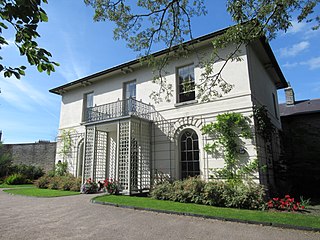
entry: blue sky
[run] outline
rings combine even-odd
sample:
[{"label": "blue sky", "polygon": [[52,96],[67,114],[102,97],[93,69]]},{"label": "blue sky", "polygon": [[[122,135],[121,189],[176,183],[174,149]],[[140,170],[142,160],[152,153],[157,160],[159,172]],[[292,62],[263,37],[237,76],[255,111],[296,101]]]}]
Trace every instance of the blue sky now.
[{"label": "blue sky", "polygon": [[[23,65],[27,66],[26,76],[18,80],[14,78],[9,79],[0,76],[0,128],[3,132],[2,140],[6,143],[17,143],[34,142],[40,140],[49,140],[54,141],[58,131],[59,123],[60,103],[61,97],[47,92],[52,88],[136,58],[137,53],[127,48],[125,41],[114,41],[112,30],[114,25],[107,22],[98,23],[93,21],[93,9],[87,6],[80,0],[52,0],[43,6],[49,17],[49,22],[39,25],[39,32],[41,36],[38,41],[39,45],[50,51],[53,55],[53,60],[60,63],[60,67],[56,67],[56,72],[49,76],[44,73],[39,73],[34,67],[29,67],[24,59],[20,57],[17,49],[11,44],[0,51],[4,64],[16,66]],[[279,33],[278,38],[270,43],[275,55],[286,78],[291,84],[294,89],[297,100],[320,98],[320,31],[311,31],[307,23],[300,23],[294,22],[293,27],[286,33]],[[232,23],[225,9],[225,1],[212,1],[206,0],[208,13],[205,17],[193,18],[193,36],[197,37],[227,27]],[[278,92],[280,102],[284,102],[283,89]],[[10,33],[3,33],[11,42],[14,37]]]}]

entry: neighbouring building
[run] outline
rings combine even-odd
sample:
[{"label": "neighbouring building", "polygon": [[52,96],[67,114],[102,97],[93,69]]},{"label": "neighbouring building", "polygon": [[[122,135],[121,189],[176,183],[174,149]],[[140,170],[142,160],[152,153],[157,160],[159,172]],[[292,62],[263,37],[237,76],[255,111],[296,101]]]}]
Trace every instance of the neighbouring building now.
[{"label": "neighbouring building", "polygon": [[316,198],[320,198],[320,113],[320,99],[304,100],[296,101],[294,95],[294,90],[290,86],[285,89],[286,99],[286,103],[280,104],[280,113],[283,130],[282,135],[282,144],[283,152],[281,161],[282,165],[282,176],[284,176],[282,187],[284,189],[289,193],[293,194],[296,196],[302,196]]},{"label": "neighbouring building", "polygon": [[[263,38],[241,47],[240,61],[229,61],[223,70],[222,75],[227,82],[234,85],[233,90],[219,98],[208,102],[201,102],[196,98],[198,90],[192,87],[186,91],[182,86],[184,82],[199,83],[203,70],[199,56],[206,58],[212,54],[211,40],[225,31],[221,30],[187,42],[186,45],[192,45],[194,50],[185,58],[174,58],[164,69],[166,82],[172,84],[174,94],[170,102],[153,103],[149,96],[153,90],[157,91],[160,86],[152,82],[153,76],[152,69],[138,60],[130,61],[50,90],[50,92],[61,95],[62,99],[56,161],[68,161],[71,173],[84,179],[92,178],[96,181],[111,178],[118,180],[123,194],[129,194],[150,189],[151,184],[161,178],[179,179],[189,176],[200,175],[203,179],[208,180],[212,169],[224,167],[223,158],[204,152],[204,145],[212,139],[201,133],[202,126],[215,120],[218,114],[229,112],[239,112],[246,116],[252,117],[254,105],[265,106],[276,129],[281,129],[277,97],[277,90],[288,86],[268,43]],[[277,138],[269,145],[264,143],[263,139],[255,134],[253,141],[248,141],[243,155],[248,161],[258,158],[261,164],[267,165],[268,171],[258,173],[260,182],[269,186],[273,184],[273,162],[277,160],[279,155],[279,147]],[[231,46],[219,51],[220,56],[227,56],[235,47]],[[156,58],[160,57],[170,50],[166,49],[152,54]],[[224,62],[222,60],[213,66],[219,70]]]}]

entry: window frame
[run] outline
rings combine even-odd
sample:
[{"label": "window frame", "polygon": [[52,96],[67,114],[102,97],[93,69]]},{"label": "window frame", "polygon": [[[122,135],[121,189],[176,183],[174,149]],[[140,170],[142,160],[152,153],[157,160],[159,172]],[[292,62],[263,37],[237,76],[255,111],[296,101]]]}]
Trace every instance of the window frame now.
[{"label": "window frame", "polygon": [[[191,102],[195,102],[196,100],[196,96],[195,79],[195,67],[194,63],[191,63],[177,67],[176,68],[176,102],[177,104],[181,104]],[[188,67],[192,67],[193,71],[192,73],[193,77],[193,82],[192,80],[193,85],[193,89],[189,91],[180,92],[180,86],[182,85],[180,82],[180,75],[179,73],[180,69],[186,68]],[[188,95],[185,93],[194,93],[194,97],[191,99],[183,100],[182,102],[181,95],[185,94]]]},{"label": "window frame", "polygon": [[[83,107],[82,120],[84,121],[88,120],[86,119],[87,109],[90,108],[94,107],[94,91],[89,91],[91,92],[87,92],[83,94]],[[88,106],[88,96],[92,94],[92,105],[93,106],[89,107]]]},{"label": "window frame", "polygon": [[122,95],[123,100],[129,99],[127,98],[126,97],[126,91],[127,93],[126,89],[126,86],[132,83],[135,83],[135,97],[134,95],[133,99],[136,99],[137,93],[137,82],[135,78],[134,80],[123,82],[123,95],[122,93],[123,97]]},{"label": "window frame", "polygon": [[[199,176],[201,175],[200,166],[200,158],[201,154],[200,147],[200,139],[198,134],[195,130],[191,128],[187,128],[180,134],[179,139],[179,158],[180,178],[183,179],[187,178],[189,176],[193,177],[195,176]],[[191,143],[192,149],[188,149],[188,142],[187,138],[191,138]],[[191,136],[185,138],[187,139],[183,140],[184,134],[185,136],[187,132],[191,133]],[[189,170],[189,166],[191,166],[192,164],[192,168],[193,169]],[[196,139],[191,137],[195,134],[196,138]],[[197,147],[194,146],[195,142],[197,142]],[[185,154],[185,158],[183,161],[183,154]],[[186,168],[183,167],[183,164],[185,164]],[[188,159],[189,157],[190,155],[192,159]],[[183,147],[183,144],[185,144],[185,147]],[[195,164],[197,164],[197,167],[195,167]]]}]

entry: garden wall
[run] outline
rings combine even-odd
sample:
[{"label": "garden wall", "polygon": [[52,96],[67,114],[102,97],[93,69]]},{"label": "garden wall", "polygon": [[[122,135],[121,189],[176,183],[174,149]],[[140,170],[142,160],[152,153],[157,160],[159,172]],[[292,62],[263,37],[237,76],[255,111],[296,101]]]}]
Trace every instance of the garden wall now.
[{"label": "garden wall", "polygon": [[40,142],[35,143],[17,144],[3,144],[4,149],[3,150],[8,153],[11,154],[14,164],[22,164],[38,166],[42,167],[46,172],[53,169],[55,161],[56,149],[56,142]]}]

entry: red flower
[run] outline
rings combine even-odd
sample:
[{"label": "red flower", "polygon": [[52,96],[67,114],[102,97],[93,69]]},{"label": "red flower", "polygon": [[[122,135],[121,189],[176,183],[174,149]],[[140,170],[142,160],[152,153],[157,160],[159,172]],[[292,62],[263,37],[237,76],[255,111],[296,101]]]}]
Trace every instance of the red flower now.
[{"label": "red flower", "polygon": [[286,200],[287,199],[290,198],[290,195],[285,195]]},{"label": "red flower", "polygon": [[274,201],[278,201],[280,199],[278,198],[273,198]]}]

